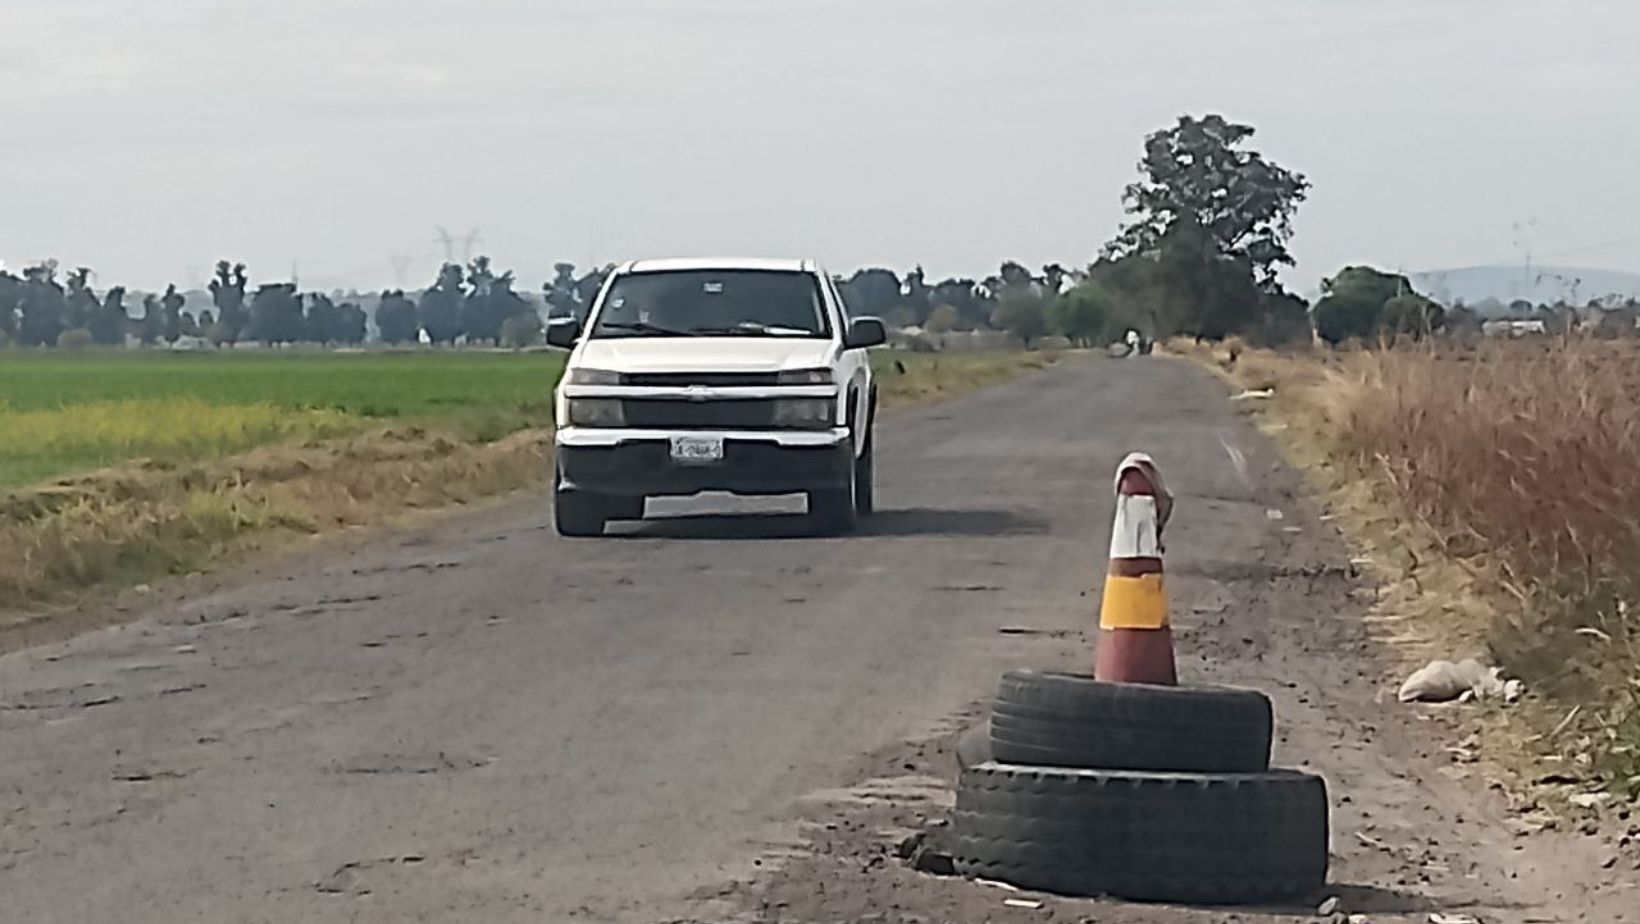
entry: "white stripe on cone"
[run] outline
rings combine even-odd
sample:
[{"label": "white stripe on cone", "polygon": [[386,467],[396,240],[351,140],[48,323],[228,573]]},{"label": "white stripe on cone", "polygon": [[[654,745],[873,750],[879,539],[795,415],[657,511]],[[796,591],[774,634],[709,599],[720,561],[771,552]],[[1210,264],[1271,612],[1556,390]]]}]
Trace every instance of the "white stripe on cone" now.
[{"label": "white stripe on cone", "polygon": [[1146,495],[1118,495],[1109,556],[1113,559],[1124,558],[1160,558],[1162,554],[1159,538],[1157,498]]}]

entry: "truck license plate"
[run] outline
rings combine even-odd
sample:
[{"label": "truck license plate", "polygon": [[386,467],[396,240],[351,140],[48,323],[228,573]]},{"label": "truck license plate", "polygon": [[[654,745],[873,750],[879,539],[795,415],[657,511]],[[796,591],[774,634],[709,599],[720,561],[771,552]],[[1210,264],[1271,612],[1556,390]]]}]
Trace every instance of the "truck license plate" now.
[{"label": "truck license plate", "polygon": [[721,462],[724,457],[724,440],[720,437],[672,437],[670,443],[671,459],[676,463],[688,465],[705,465]]}]

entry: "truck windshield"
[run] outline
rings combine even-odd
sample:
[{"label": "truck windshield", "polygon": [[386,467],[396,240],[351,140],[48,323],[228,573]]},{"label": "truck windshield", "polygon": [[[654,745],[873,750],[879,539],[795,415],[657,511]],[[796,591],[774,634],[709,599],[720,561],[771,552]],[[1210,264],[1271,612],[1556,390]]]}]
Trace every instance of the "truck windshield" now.
[{"label": "truck windshield", "polygon": [[617,278],[608,292],[591,334],[593,338],[674,336],[828,337],[830,333],[817,281],[810,273],[760,270],[681,270],[627,274]]}]

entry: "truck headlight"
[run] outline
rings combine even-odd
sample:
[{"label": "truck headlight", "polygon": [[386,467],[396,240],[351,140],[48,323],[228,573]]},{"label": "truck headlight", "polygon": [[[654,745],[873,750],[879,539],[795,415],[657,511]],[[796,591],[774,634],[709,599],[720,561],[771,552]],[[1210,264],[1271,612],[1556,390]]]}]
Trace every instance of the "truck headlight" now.
[{"label": "truck headlight", "polygon": [[777,385],[825,385],[832,384],[834,380],[832,371],[828,367],[780,372],[777,377]]},{"label": "truck headlight", "polygon": [[618,386],[623,384],[623,376],[618,372],[600,369],[584,368],[578,368],[568,371],[567,384],[595,386]]},{"label": "truck headlight", "polygon": [[568,421],[571,425],[589,427],[616,427],[623,426],[625,422],[624,412],[621,400],[605,398],[571,398],[568,402]]},{"label": "truck headlight", "polygon": [[774,420],[776,427],[814,429],[824,429],[833,426],[835,415],[835,403],[833,399],[825,398],[796,398],[776,400]]}]

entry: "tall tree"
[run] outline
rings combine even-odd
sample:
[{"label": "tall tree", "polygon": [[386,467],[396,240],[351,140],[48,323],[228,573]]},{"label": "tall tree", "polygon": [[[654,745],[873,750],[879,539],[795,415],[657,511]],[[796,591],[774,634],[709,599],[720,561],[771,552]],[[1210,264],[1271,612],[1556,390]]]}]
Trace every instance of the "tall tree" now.
[{"label": "tall tree", "polygon": [[1100,341],[1109,339],[1107,329],[1115,313],[1114,300],[1102,286],[1092,281],[1086,281],[1063,292],[1049,305],[1048,326],[1051,331],[1079,346],[1091,346]]},{"label": "tall tree", "polygon": [[556,317],[580,317],[584,311],[581,305],[579,288],[575,273],[576,268],[573,263],[559,262],[554,265],[554,277],[543,285],[543,296],[549,307],[549,314]]},{"label": "tall tree", "polygon": [[[290,283],[272,283],[259,286],[250,306],[250,322],[245,332],[252,338],[268,345],[297,342],[304,339],[306,328],[301,296],[297,294],[295,285]],[[222,328],[224,324],[219,314],[217,327]]]},{"label": "tall tree", "polygon": [[338,306],[331,337],[334,342],[352,346],[363,344],[367,336],[368,316],[364,309],[356,302],[348,301]]},{"label": "tall tree", "polygon": [[127,290],[121,286],[115,286],[108,291],[102,301],[87,320],[86,326],[92,336],[94,342],[101,345],[122,345],[130,320],[124,304],[124,298]]},{"label": "tall tree", "polygon": [[577,305],[576,309],[578,319],[584,322],[604,284],[614,269],[614,264],[607,264],[601,267],[593,268],[576,280]]},{"label": "tall tree", "polygon": [[446,263],[441,268],[438,278],[432,287],[423,292],[419,305],[420,324],[433,344],[453,344],[462,332],[461,312],[464,293],[464,270],[459,264]]},{"label": "tall tree", "polygon": [[249,321],[244,302],[246,286],[248,282],[245,264],[239,263],[231,266],[225,259],[216,263],[215,276],[208,286],[216,309],[214,320],[210,327],[209,335],[213,342],[231,344],[237,341]]},{"label": "tall tree", "polygon": [[907,319],[906,326],[925,325],[929,322],[931,313],[936,306],[932,303],[930,290],[923,267],[919,265],[905,276],[902,288],[902,310]]},{"label": "tall tree", "polygon": [[851,315],[884,318],[889,318],[900,306],[902,291],[902,282],[894,271],[884,268],[864,268],[857,271],[847,278],[839,282],[838,287]]},{"label": "tall tree", "polygon": [[14,340],[18,337],[19,323],[19,313],[25,289],[24,280],[0,268],[0,344]]},{"label": "tall tree", "polygon": [[91,289],[90,282],[91,269],[81,266],[67,276],[67,288],[63,316],[65,329],[88,329],[102,308],[102,303]]},{"label": "tall tree", "polygon": [[492,290],[496,277],[491,267],[490,257],[478,256],[469,265],[467,273],[467,292],[461,308],[461,324],[468,343],[484,341],[500,344],[500,330],[505,318],[496,312],[496,301],[492,297]]},{"label": "tall tree", "polygon": [[162,336],[167,343],[174,344],[187,333],[183,310],[185,299],[176,289],[175,284],[170,284],[161,299],[163,322]]},{"label": "tall tree", "polygon": [[419,339],[420,328],[415,305],[399,290],[391,290],[383,293],[376,309],[375,319],[379,334],[383,342],[394,345],[405,343],[416,343]]},{"label": "tall tree", "polygon": [[1192,311],[1180,318],[1182,332],[1214,338],[1244,328],[1256,320],[1260,301],[1250,290],[1279,292],[1278,269],[1294,263],[1287,246],[1292,232],[1292,218],[1308,193],[1309,183],[1302,175],[1286,170],[1244,146],[1255,130],[1210,114],[1200,119],[1182,115],[1175,126],[1148,135],[1139,168],[1143,178],[1125,188],[1123,201],[1131,220],[1104,249],[1107,259],[1135,258],[1153,261],[1161,268],[1165,302],[1192,304]]},{"label": "tall tree", "polygon": [[342,342],[340,310],[331,297],[318,293],[308,295],[308,303],[305,314],[305,340],[316,343],[323,344]]},{"label": "tall tree", "polygon": [[1316,303],[1313,314],[1317,334],[1330,344],[1336,345],[1352,339],[1368,339],[1376,336],[1381,328],[1387,303],[1412,289],[1404,276],[1388,273],[1366,266],[1349,266],[1321,283],[1323,297]]},{"label": "tall tree", "polygon": [[37,346],[54,346],[65,329],[66,293],[56,279],[57,263],[53,259],[24,269],[24,291],[20,309],[19,338],[22,343]]}]

